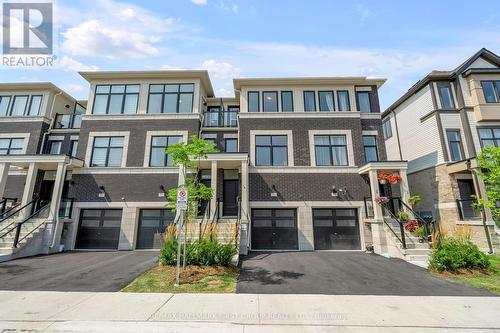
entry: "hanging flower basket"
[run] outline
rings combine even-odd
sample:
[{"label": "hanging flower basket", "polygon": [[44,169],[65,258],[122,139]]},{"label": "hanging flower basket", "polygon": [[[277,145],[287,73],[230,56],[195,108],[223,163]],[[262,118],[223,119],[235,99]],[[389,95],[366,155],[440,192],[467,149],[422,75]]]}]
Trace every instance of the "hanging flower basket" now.
[{"label": "hanging flower basket", "polygon": [[386,184],[387,182],[391,184],[395,184],[402,180],[402,178],[400,175],[396,173],[390,174],[382,172],[379,172],[377,176],[377,178],[380,184]]}]

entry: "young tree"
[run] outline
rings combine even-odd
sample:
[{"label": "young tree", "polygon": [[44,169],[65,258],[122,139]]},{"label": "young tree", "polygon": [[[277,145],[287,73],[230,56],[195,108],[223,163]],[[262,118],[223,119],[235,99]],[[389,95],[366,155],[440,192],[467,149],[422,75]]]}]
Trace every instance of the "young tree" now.
[{"label": "young tree", "polygon": [[497,225],[500,223],[500,209],[497,205],[500,201],[500,147],[495,147],[489,146],[483,148],[482,152],[476,157],[481,170],[478,174],[484,181],[486,189],[486,198],[478,199],[479,206],[489,208]]}]

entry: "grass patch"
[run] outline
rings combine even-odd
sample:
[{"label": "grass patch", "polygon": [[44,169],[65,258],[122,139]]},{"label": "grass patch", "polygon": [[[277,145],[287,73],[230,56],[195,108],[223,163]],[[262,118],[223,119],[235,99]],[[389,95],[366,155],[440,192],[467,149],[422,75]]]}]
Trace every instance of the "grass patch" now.
[{"label": "grass patch", "polygon": [[500,295],[500,255],[492,255],[487,257],[489,257],[492,264],[491,269],[487,271],[481,270],[469,270],[463,269],[459,270],[455,273],[447,272],[439,272],[433,271],[433,274],[442,277],[450,279],[475,287],[479,288],[486,289],[496,294]]},{"label": "grass patch", "polygon": [[125,292],[146,292],[169,293],[234,293],[236,288],[236,283],[239,272],[238,268],[233,267],[211,266],[188,266],[183,271],[181,267],[180,280],[180,286],[174,288],[176,268],[175,266],[158,266],[144,273],[138,277],[127,286],[120,291]]}]

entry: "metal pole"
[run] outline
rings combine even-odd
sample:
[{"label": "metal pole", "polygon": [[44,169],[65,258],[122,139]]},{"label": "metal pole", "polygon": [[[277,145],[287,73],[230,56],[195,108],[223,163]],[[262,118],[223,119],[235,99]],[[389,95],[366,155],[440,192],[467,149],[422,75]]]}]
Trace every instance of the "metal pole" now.
[{"label": "metal pole", "polygon": [[[183,270],[185,270],[186,262],[186,251],[187,233],[187,223],[184,223],[184,229],[183,246]],[[183,215],[185,212],[186,211],[183,211]]]},{"label": "metal pole", "polygon": [[177,237],[178,247],[177,251],[176,270],[176,282],[174,285],[175,287],[179,287],[179,283],[180,265],[180,261],[181,243],[180,236],[181,234],[184,217],[184,215],[182,211],[181,213],[179,223],[177,227]]}]

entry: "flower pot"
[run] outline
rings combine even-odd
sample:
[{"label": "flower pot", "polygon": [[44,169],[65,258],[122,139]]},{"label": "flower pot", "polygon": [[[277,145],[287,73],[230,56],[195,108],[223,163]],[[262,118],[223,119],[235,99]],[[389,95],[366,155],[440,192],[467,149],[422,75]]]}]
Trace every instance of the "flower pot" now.
[{"label": "flower pot", "polygon": [[424,241],[423,237],[419,237],[418,241],[420,242],[418,243],[424,243]]}]

